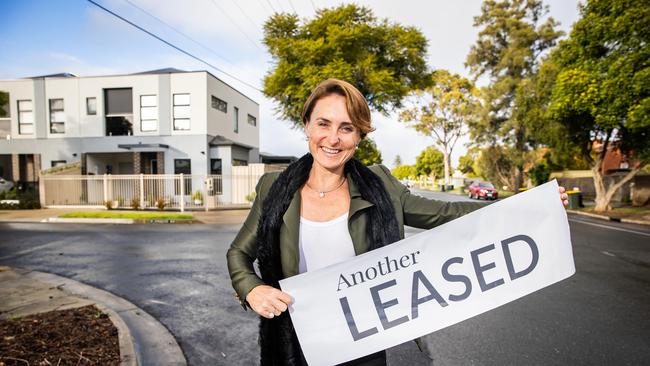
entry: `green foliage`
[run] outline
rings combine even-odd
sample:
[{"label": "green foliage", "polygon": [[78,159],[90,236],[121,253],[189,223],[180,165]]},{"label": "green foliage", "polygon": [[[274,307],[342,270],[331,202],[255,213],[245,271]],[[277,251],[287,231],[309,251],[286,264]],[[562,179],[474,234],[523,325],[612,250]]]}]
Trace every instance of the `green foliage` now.
[{"label": "green foliage", "polygon": [[400,155],[396,155],[394,160],[393,165],[394,167],[398,167],[402,165],[403,165],[402,160]]},{"label": "green foliage", "polygon": [[458,169],[464,174],[470,177],[477,177],[474,166],[478,157],[480,149],[474,147],[467,150],[466,154],[460,157],[458,163]]},{"label": "green foliage", "polygon": [[315,18],[301,22],[296,14],[275,14],[264,23],[264,42],[273,58],[274,66],[264,79],[264,94],[279,103],[278,111],[282,118],[289,120],[297,127],[302,125],[301,112],[303,104],[315,86],[327,78],[338,78],[349,82],[358,87],[374,110],[385,113],[401,106],[402,99],[410,90],[424,86],[428,82],[426,60],[427,40],[419,30],[375,18],[370,9],[353,4],[318,10]]},{"label": "green foliage", "polygon": [[400,165],[391,170],[391,174],[398,179],[402,180],[400,179],[414,178],[417,176],[417,172],[415,166],[413,165]]},{"label": "green foliage", "polygon": [[478,155],[474,168],[477,175],[499,187],[505,186],[512,190],[514,186],[515,167],[513,167],[511,154],[517,153],[506,147],[497,145],[492,147],[483,148]]},{"label": "green foliage", "polygon": [[575,23],[568,39],[562,42],[543,67],[543,81],[551,85],[550,102],[547,114],[550,123],[544,136],[548,144],[561,151],[580,151],[582,155],[592,166],[602,162],[604,149],[598,155],[593,152],[594,141],[600,141],[606,144],[612,141],[625,153],[632,153],[635,159],[647,162],[650,158],[650,65],[650,32],[650,8],[645,1],[621,0],[592,0],[581,6],[582,19]]},{"label": "green foliage", "polygon": [[6,92],[0,91],[0,118],[4,118],[9,117],[9,94]]},{"label": "green foliage", "polygon": [[381,152],[378,149],[374,141],[367,137],[362,139],[358,146],[357,150],[355,152],[354,157],[361,161],[365,165],[370,166],[368,165],[381,164],[382,162]]},{"label": "green foliage", "polygon": [[251,203],[255,200],[256,196],[256,192],[254,191],[245,196],[246,201],[250,202]]},{"label": "green foliage", "polygon": [[516,178],[514,185],[519,187],[522,181],[525,158],[535,144],[531,130],[541,122],[539,118],[539,105],[531,95],[531,91],[534,87],[533,78],[537,70],[540,56],[553,46],[562,32],[554,30],[557,24],[553,18],[546,16],[548,9],[543,5],[541,0],[519,0],[505,1],[485,0],[482,5],[482,14],[474,18],[474,26],[481,28],[477,42],[472,46],[466,62],[475,78],[486,75],[490,78],[490,85],[483,90],[484,104],[480,119],[470,125],[472,139],[479,144],[494,146],[501,143],[507,147],[508,153],[500,156],[510,160],[509,165],[513,166]]},{"label": "green foliage", "polygon": [[546,160],[542,160],[542,161],[538,163],[528,170],[528,174],[531,179],[533,184],[536,186],[540,185],[548,181],[551,173],[551,168]]},{"label": "green foliage", "polygon": [[428,176],[437,177],[441,176],[444,172],[444,158],[442,153],[433,146],[429,146],[418,155],[416,159],[415,170],[416,168],[416,175],[423,175]]},{"label": "green foliage", "polygon": [[447,158],[445,166],[445,177],[448,178],[451,174],[450,157],[456,142],[463,133],[463,126],[477,119],[479,106],[476,89],[471,81],[444,70],[437,70],[432,75],[432,85],[423,90],[419,90],[414,93],[415,102],[413,106],[400,111],[399,120],[406,123],[417,131],[427,136],[433,137],[436,144],[442,148],[443,153]]},{"label": "green foliage", "polygon": [[132,198],[130,203],[130,207],[134,210],[138,210],[140,207],[140,199],[138,198]]},{"label": "green foliage", "polygon": [[201,191],[198,190],[194,192],[191,198],[192,198],[193,201],[203,201],[203,195]]},{"label": "green foliage", "polygon": [[11,188],[11,189],[0,192],[0,200],[16,200],[20,201],[16,204],[10,203],[0,203],[0,209],[39,209],[41,208],[37,191],[31,188],[28,188],[24,190],[20,190],[16,187]]}]

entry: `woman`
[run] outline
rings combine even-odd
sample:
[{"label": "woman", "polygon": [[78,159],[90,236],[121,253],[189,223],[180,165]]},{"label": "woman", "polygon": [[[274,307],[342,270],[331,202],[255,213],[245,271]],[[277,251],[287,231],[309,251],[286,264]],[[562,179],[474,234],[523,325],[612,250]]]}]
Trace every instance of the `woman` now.
[{"label": "woman", "polygon": [[[248,217],[228,251],[227,258],[233,286],[244,308],[248,306],[261,316],[260,331],[261,365],[306,365],[287,310],[292,300],[290,295],[279,290],[278,280],[330,265],[399,240],[404,237],[404,225],[429,229],[479,208],[484,204],[472,202],[442,202],[414,196],[382,166],[366,167],[352,157],[359,143],[372,130],[370,110],[364,97],[355,87],[345,81],[329,79],[317,86],[305,103],[302,114],[309,152],[281,173],[268,173],[261,178],[256,189],[257,195]],[[386,355],[384,351],[345,363],[345,365],[386,365]],[[252,264],[257,257],[262,278],[256,275]]]}]

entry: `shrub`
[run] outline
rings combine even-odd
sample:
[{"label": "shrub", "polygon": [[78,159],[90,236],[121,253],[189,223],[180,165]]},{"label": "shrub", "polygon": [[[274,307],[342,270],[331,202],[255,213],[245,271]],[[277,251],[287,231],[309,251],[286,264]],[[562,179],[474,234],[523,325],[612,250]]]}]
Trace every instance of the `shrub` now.
[{"label": "shrub", "polygon": [[108,201],[104,201],[104,206],[105,206],[107,210],[111,210],[113,207],[113,201],[111,200],[106,200]]},{"label": "shrub", "polygon": [[160,210],[164,210],[164,209],[167,205],[167,203],[164,198],[158,198],[155,203],[157,208]]},{"label": "shrub", "polygon": [[192,200],[198,200],[202,201],[203,199],[203,197],[202,192],[197,190],[197,192],[196,190],[192,196]]},{"label": "shrub", "polygon": [[132,209],[137,210],[140,208],[140,200],[137,198],[133,198],[132,200],[131,198],[130,206]]},{"label": "shrub", "polygon": [[253,202],[255,200],[256,196],[256,192],[251,192],[251,193],[245,196],[245,199],[249,202]]}]

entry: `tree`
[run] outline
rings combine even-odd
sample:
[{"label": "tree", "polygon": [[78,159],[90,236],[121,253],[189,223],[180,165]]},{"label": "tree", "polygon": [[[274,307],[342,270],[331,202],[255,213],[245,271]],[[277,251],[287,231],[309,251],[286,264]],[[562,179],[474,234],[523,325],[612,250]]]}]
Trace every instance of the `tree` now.
[{"label": "tree", "polygon": [[515,185],[514,179],[515,175],[514,173],[515,169],[512,163],[512,160],[509,155],[511,152],[508,147],[497,145],[495,146],[489,146],[480,150],[477,160],[474,166],[476,174],[486,181],[492,182],[495,186],[502,187],[506,187],[506,189],[513,190]]},{"label": "tree", "polygon": [[433,146],[429,146],[418,155],[416,159],[415,169],[418,176],[421,175],[430,176],[434,180],[439,176],[443,174],[444,164],[443,159],[444,161],[443,153],[438,150]]},{"label": "tree", "polygon": [[302,106],[314,87],[327,78],[337,78],[348,81],[357,87],[366,98],[372,109],[384,113],[401,106],[402,99],[413,89],[423,87],[428,82],[426,60],[427,40],[419,30],[376,18],[370,9],[351,4],[318,10],[314,19],[304,21],[301,25],[297,15],[284,13],[271,16],[264,24],[264,42],[273,58],[274,66],[264,79],[264,94],[279,103],[277,111],[283,118],[300,128]]},{"label": "tree", "polygon": [[4,118],[9,116],[9,93],[1,91],[0,92],[0,117]]},{"label": "tree", "polygon": [[399,116],[399,120],[406,123],[417,131],[427,136],[433,137],[435,142],[442,150],[444,162],[444,174],[445,184],[449,184],[451,172],[451,154],[458,139],[464,132],[464,124],[477,118],[478,102],[474,85],[468,80],[445,70],[437,70],[432,75],[432,86],[422,90],[418,90],[413,93],[415,104],[401,111]]},{"label": "tree", "polygon": [[391,170],[392,175],[399,179],[415,178],[417,175],[416,169],[414,165],[400,165]]},{"label": "tree", "polygon": [[471,147],[473,148],[468,149],[465,155],[459,157],[458,166],[458,170],[470,177],[478,176],[477,175],[474,167],[480,150],[476,147]]},{"label": "tree", "polygon": [[[562,42],[542,68],[539,90],[551,90],[549,105],[547,111],[548,125],[543,136],[548,144],[557,150],[570,152],[579,151],[591,167],[596,193],[596,212],[611,209],[611,200],[617,190],[634,177],[650,160],[650,47],[650,8],[645,1],[623,0],[591,0],[580,7],[581,17],[574,25],[568,39]],[[603,164],[606,152],[612,147],[617,148],[637,162],[622,179],[608,186],[605,185]]]},{"label": "tree", "polygon": [[393,166],[396,167],[403,165],[402,162],[401,156],[400,155],[396,155],[393,164]]},{"label": "tree", "polygon": [[375,143],[372,139],[368,138],[363,138],[359,144],[358,148],[355,152],[354,157],[361,161],[364,165],[368,165],[381,164],[382,162],[381,152],[378,149]]},{"label": "tree", "polygon": [[537,117],[527,101],[527,96],[533,84],[530,80],[537,71],[541,55],[555,45],[557,38],[563,33],[554,29],[557,24],[553,18],[549,17],[542,22],[549,9],[543,5],[541,0],[513,0],[505,1],[485,0],[482,5],[482,14],[474,18],[474,27],[481,27],[477,43],[472,46],[466,62],[475,78],[487,75],[491,81],[484,91],[485,104],[479,120],[470,126],[472,138],[479,144],[494,146],[500,143],[506,145],[509,153],[503,157],[511,159],[510,163],[514,168],[514,188],[518,189],[523,181],[524,161],[527,154],[535,145],[529,130],[531,124],[539,123]]}]

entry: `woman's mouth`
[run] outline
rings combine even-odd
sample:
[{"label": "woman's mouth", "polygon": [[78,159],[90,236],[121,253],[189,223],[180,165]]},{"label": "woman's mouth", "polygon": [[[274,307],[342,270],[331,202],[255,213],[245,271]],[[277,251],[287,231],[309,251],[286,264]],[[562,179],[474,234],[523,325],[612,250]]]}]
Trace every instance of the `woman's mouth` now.
[{"label": "woman's mouth", "polygon": [[331,155],[335,155],[339,153],[342,150],[338,149],[333,149],[322,146],[321,145],[321,150],[322,150],[327,154]]}]

